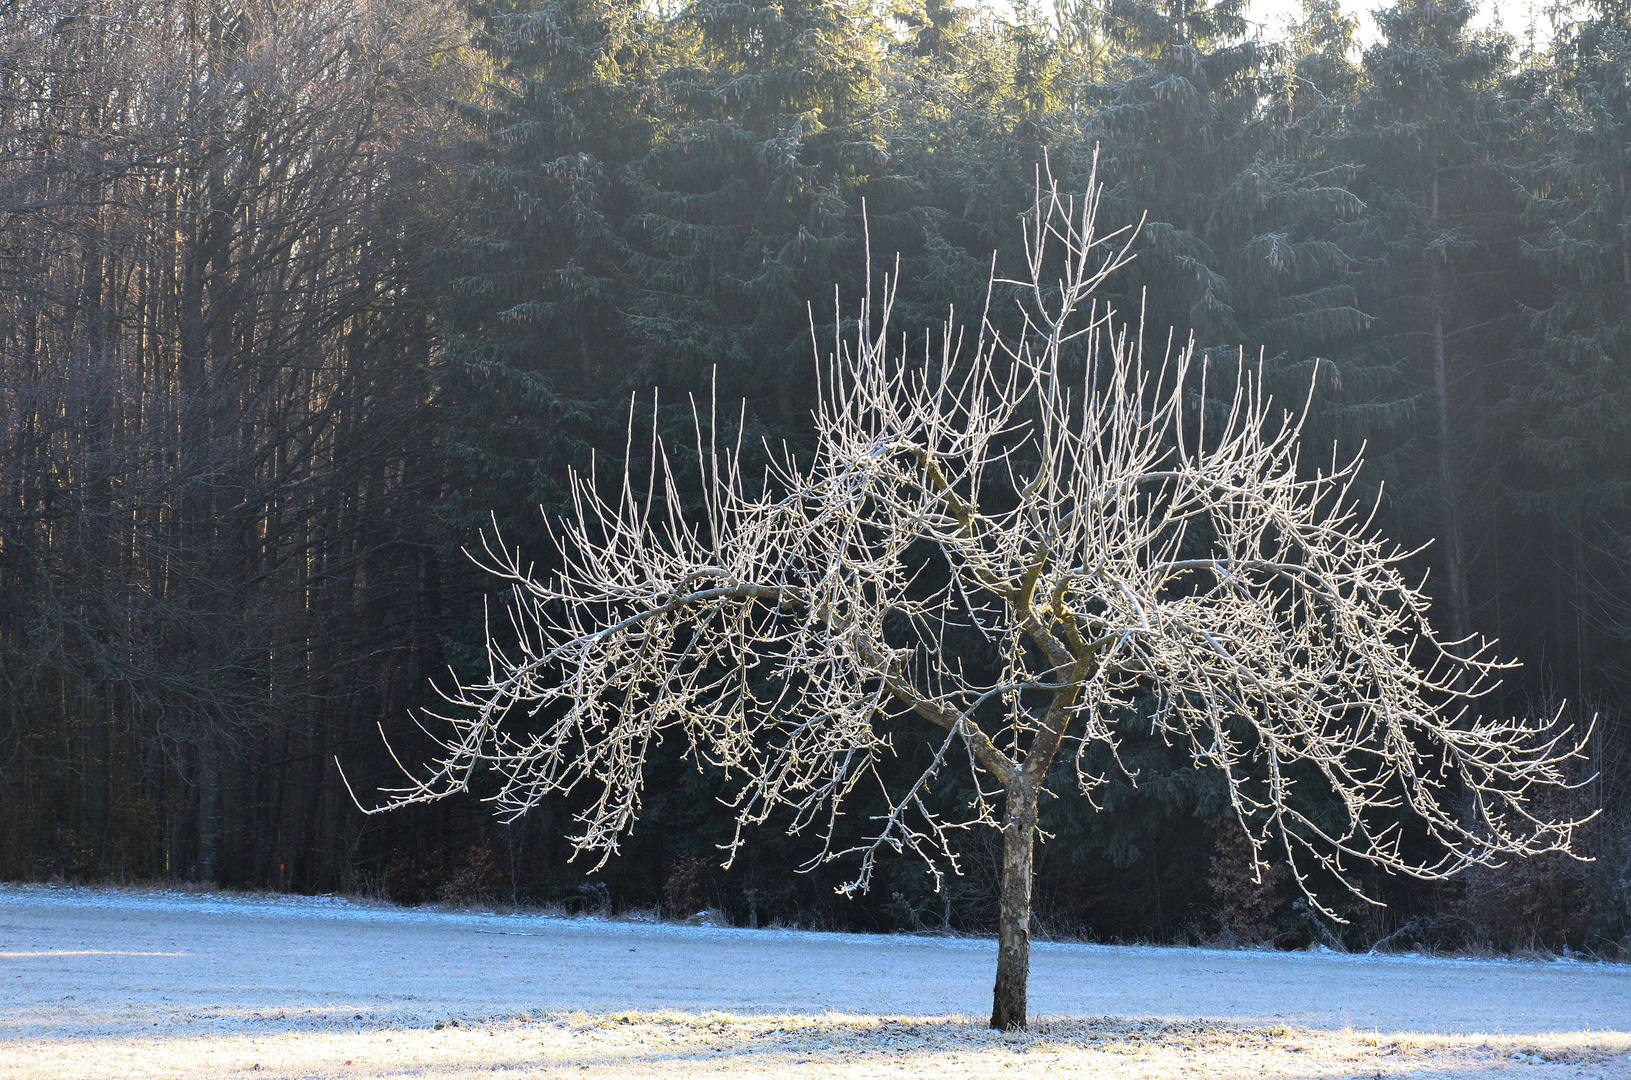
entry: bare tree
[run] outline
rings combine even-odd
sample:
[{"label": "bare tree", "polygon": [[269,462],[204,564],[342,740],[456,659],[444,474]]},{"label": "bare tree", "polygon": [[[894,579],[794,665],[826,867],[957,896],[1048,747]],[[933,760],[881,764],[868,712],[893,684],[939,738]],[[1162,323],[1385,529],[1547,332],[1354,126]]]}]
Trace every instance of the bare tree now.
[{"label": "bare tree", "polygon": [[[513,647],[489,636],[489,677],[451,690],[443,754],[379,809],[463,792],[478,768],[497,774],[499,813],[513,819],[550,794],[590,788],[573,843],[607,858],[636,817],[647,753],[666,733],[681,731],[694,755],[736,777],[737,839],[780,809],[827,840],[818,861],[860,854],[851,888],[865,888],[879,852],[910,850],[955,869],[954,830],[980,823],[1001,828],[1004,848],[993,1028],[1025,1026],[1033,847],[1043,786],[1056,762],[1069,757],[1084,796],[1104,782],[1087,755],[1134,715],[1222,776],[1257,863],[1284,857],[1307,893],[1333,877],[1357,892],[1356,864],[1431,879],[1508,855],[1568,849],[1575,822],[1544,821],[1527,807],[1535,787],[1565,784],[1561,765],[1579,749],[1559,724],[1491,720],[1468,708],[1501,668],[1486,648],[1440,643],[1428,623],[1428,598],[1401,576],[1403,554],[1377,537],[1349,494],[1359,460],[1318,472],[1299,468],[1300,415],[1277,409],[1247,366],[1225,373],[1224,407],[1207,420],[1208,372],[1187,347],[1147,362],[1139,336],[1092,299],[1094,288],[1128,258],[1126,240],[1096,235],[1097,194],[1067,200],[1049,183],[1026,221],[1027,274],[1019,281],[993,278],[991,294],[1017,301],[1023,329],[1005,336],[987,310],[971,350],[951,320],[920,364],[887,348],[894,280],[867,296],[853,340],[838,340],[823,370],[813,461],[781,454],[761,482],[743,475],[742,456],[697,424],[703,511],[687,515],[675,463],[655,441],[646,478],[624,473],[614,491],[592,475],[574,478],[575,512],[553,531],[559,570],[542,575],[495,540],[482,561],[512,585]],[[923,722],[933,760],[905,790],[888,790],[878,765],[895,752],[885,723],[910,714]],[[859,849],[833,842],[840,806],[866,784],[878,784],[887,807]],[[965,758],[979,792],[962,815],[948,815],[932,796],[945,768]],[[1405,834],[1410,819],[1435,842],[1424,857]]]},{"label": "bare tree", "polygon": [[459,57],[465,17],[451,0],[245,0],[24,0],[0,5],[0,657],[0,824],[0,875],[93,874],[344,884],[351,865],[338,833],[356,823],[328,760],[384,709],[400,713],[407,700],[369,698],[425,684],[414,646],[435,640],[414,592],[435,556],[423,538],[441,480],[434,456],[408,432],[429,422],[422,371],[434,349],[422,253],[444,235],[461,126],[441,102],[463,93],[480,71]]}]

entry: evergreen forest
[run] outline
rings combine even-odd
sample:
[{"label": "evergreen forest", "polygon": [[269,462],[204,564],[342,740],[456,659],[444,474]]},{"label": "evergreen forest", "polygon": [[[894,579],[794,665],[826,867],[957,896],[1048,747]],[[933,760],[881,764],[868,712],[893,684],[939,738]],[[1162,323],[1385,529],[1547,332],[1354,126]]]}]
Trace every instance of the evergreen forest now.
[{"label": "evergreen forest", "polygon": [[[1532,25],[1484,28],[1471,0],[1379,0],[1372,33],[1333,0],[1306,0],[1283,25],[1250,23],[1243,0],[1019,0],[1000,8],[925,0],[0,0],[0,880],[198,884],[376,896],[404,903],[511,903],[829,929],[989,932],[995,920],[999,841],[973,833],[944,889],[910,857],[884,864],[864,896],[835,893],[851,867],[802,868],[817,842],[767,827],[723,870],[727,780],[670,744],[654,750],[638,825],[604,869],[570,857],[570,798],[501,825],[480,795],[368,817],[352,802],[399,780],[382,733],[406,760],[430,746],[436,680],[486,664],[485,626],[505,597],[463,554],[487,530],[545,558],[546,518],[567,508],[569,470],[615,469],[656,434],[683,453],[697,401],[715,400],[747,445],[804,446],[817,382],[811,341],[834,331],[834,294],[857,298],[869,273],[899,266],[898,323],[911,337],[985,306],[989,272],[1015,264],[1040,167],[1073,191],[1103,183],[1102,223],[1129,227],[1135,261],[1108,284],[1107,302],[1142,317],[1152,349],[1191,334],[1210,364],[1258,363],[1279,401],[1308,402],[1307,467],[1360,452],[1379,529],[1407,549],[1447,638],[1493,638],[1515,666],[1483,709],[1596,725],[1565,813],[1600,812],[1580,841],[1589,861],[1547,856],[1432,884],[1377,876],[1378,908],[1331,895],[1346,923],[1317,918],[1283,872],[1258,875],[1218,782],[1129,718],[1120,753],[1138,780],[1113,777],[1096,808],[1070,797],[1044,802],[1035,907],[1042,932],[1101,941],[1226,942],[1345,948],[1631,951],[1631,4],[1586,0],[1535,11]],[[934,798],[969,799],[954,777]]]}]

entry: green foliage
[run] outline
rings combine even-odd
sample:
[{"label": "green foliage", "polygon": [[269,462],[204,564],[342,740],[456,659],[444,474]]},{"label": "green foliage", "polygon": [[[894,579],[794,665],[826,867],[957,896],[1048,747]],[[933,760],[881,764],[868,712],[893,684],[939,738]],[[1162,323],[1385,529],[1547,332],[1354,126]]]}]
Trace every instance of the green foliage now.
[{"label": "green foliage", "polygon": [[752,400],[787,425],[801,418],[794,392],[809,385],[809,303],[828,297],[835,281],[852,278],[860,249],[859,196],[886,161],[881,130],[880,43],[869,7],[849,0],[705,0],[683,9],[673,28],[687,43],[660,78],[664,113],[672,126],[632,167],[628,176],[640,204],[629,222],[632,250],[627,264],[639,294],[625,314],[652,376],[689,389],[708,384],[716,368],[726,398]]},{"label": "green foliage", "polygon": [[1536,103],[1544,156],[1526,172],[1530,185],[1523,213],[1531,231],[1522,244],[1526,259],[1549,285],[1544,302],[1526,310],[1530,347],[1519,352],[1524,377],[1515,382],[1510,404],[1521,416],[1523,453],[1538,471],[1527,486],[1526,508],[1553,515],[1574,530],[1610,520],[1622,531],[1631,477],[1626,456],[1631,422],[1631,245],[1626,234],[1631,221],[1631,200],[1626,185],[1631,163],[1631,46],[1625,27],[1594,19],[1560,38],[1546,90]]},{"label": "green foliage", "polygon": [[1518,596],[1552,595],[1554,616],[1522,642],[1530,651],[1549,650],[1575,696],[1602,692],[1631,675],[1631,612],[1624,600],[1631,588],[1631,315],[1631,200],[1626,189],[1631,160],[1631,26],[1623,9],[1606,4],[1595,16],[1562,28],[1545,63],[1533,73],[1532,142],[1515,174],[1524,187],[1522,256],[1538,286],[1515,305],[1523,331],[1510,351],[1512,366],[1498,416],[1512,448],[1512,466],[1502,477],[1507,505],[1531,525],[1540,558],[1499,583]]},{"label": "green foliage", "polygon": [[494,512],[502,523],[536,536],[536,507],[559,507],[566,467],[584,467],[606,420],[606,406],[628,383],[627,358],[634,344],[624,316],[630,293],[625,234],[635,198],[622,175],[663,133],[652,111],[668,32],[637,3],[594,0],[554,0],[540,5],[493,4],[477,8],[483,30],[480,42],[492,59],[491,100],[468,106],[485,137],[472,151],[462,242],[443,258],[442,312],[446,344],[437,373],[447,456],[462,476],[462,490],[449,507],[453,532],[464,541]]}]

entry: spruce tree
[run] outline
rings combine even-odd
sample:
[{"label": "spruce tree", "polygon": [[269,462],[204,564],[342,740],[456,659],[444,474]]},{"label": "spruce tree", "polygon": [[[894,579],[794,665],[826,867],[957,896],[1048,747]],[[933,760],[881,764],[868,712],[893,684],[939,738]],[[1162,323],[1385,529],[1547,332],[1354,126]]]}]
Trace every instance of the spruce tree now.
[{"label": "spruce tree", "polygon": [[[1538,75],[1533,164],[1523,173],[1528,195],[1523,215],[1533,231],[1524,244],[1525,260],[1543,276],[1548,288],[1529,307],[1504,421],[1512,430],[1518,458],[1507,477],[1514,509],[1552,538],[1548,557],[1532,561],[1526,573],[1508,572],[1514,585],[1553,600],[1536,611],[1547,628],[1532,645],[1550,655],[1554,675],[1573,697],[1604,690],[1623,670],[1631,581],[1624,568],[1631,560],[1631,191],[1631,30],[1622,7],[1603,5],[1588,20],[1559,28],[1549,62]],[[1590,628],[1612,629],[1600,645],[1592,646]]]},{"label": "spruce tree", "polygon": [[[1102,105],[1083,135],[1102,144],[1101,157],[1121,217],[1147,215],[1134,286],[1122,303],[1147,297],[1149,325],[1191,327],[1201,347],[1232,364],[1243,348],[1252,358],[1265,354],[1271,371],[1306,388],[1320,356],[1339,347],[1365,320],[1342,278],[1345,256],[1329,237],[1333,225],[1358,212],[1359,202],[1346,187],[1352,172],[1317,152],[1335,107],[1283,48],[1247,36],[1242,4],[1227,0],[1212,5],[1119,0],[1108,8],[1112,37],[1126,49],[1117,75],[1094,88]],[[1340,22],[1325,30],[1338,36],[1327,52],[1342,50]]]},{"label": "spruce tree", "polygon": [[861,197],[866,185],[886,164],[881,116],[881,38],[872,8],[852,0],[698,0],[676,16],[676,31],[686,35],[687,54],[663,76],[663,94],[671,125],[629,171],[640,205],[631,220],[630,272],[639,292],[628,324],[648,365],[648,380],[686,388],[706,387],[716,369],[721,400],[747,400],[780,425],[797,425],[805,414],[798,401],[811,378],[809,304],[818,301],[817,318],[827,318],[834,281],[851,280],[860,265]]},{"label": "spruce tree", "polygon": [[539,528],[538,506],[558,506],[568,465],[583,466],[635,373],[633,337],[622,313],[631,305],[625,234],[633,200],[623,174],[662,134],[657,77],[671,49],[664,27],[634,0],[549,0],[535,4],[504,0],[476,8],[482,31],[477,41],[491,58],[490,100],[466,106],[482,137],[472,148],[461,242],[442,257],[444,350],[435,374],[444,422],[444,448],[455,470],[457,491],[447,507],[452,540],[467,544],[491,513],[526,537]]},{"label": "spruce tree", "polygon": [[1346,121],[1342,149],[1362,170],[1357,190],[1367,210],[1338,230],[1339,241],[1354,260],[1362,307],[1380,322],[1362,348],[1364,363],[1383,399],[1410,399],[1413,416],[1392,445],[1393,503],[1401,535],[1440,541],[1433,554],[1439,591],[1453,638],[1493,624],[1475,616],[1471,575],[1493,570],[1497,552],[1474,541],[1493,509],[1487,478],[1494,448],[1485,437],[1490,407],[1501,386],[1521,282],[1516,274],[1519,200],[1506,167],[1522,126],[1523,104],[1503,99],[1503,80],[1509,72],[1510,40],[1499,34],[1475,34],[1467,27],[1475,8],[1466,0],[1403,0],[1377,14],[1384,38],[1364,53],[1362,81]]}]

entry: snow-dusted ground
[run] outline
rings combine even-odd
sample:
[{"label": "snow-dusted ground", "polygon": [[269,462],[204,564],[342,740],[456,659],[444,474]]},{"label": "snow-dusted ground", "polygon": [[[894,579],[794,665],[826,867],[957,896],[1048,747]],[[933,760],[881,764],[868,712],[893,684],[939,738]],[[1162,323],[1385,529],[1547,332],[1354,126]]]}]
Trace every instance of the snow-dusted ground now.
[{"label": "snow-dusted ground", "polygon": [[[360,904],[326,898],[209,896],[16,886],[0,888],[0,1030],[143,1021],[203,1013],[228,1017],[271,1011],[397,1019],[567,1010],[670,1009],[765,1013],[978,1014],[988,1009],[996,945],[987,940],[743,930],[520,915],[463,914]],[[1631,967],[1597,963],[1473,960],[1040,943],[1034,952],[1031,1010],[1046,1015],[1196,1018],[1417,1032],[1631,1030]]]},{"label": "snow-dusted ground", "polygon": [[[471,1031],[551,1020],[563,1047],[582,1036],[559,1026],[564,1013],[675,1013],[662,1023],[692,1032],[689,1018],[715,1011],[748,1018],[739,1032],[781,1016],[767,1031],[831,1022],[831,1014],[936,1018],[973,1038],[988,1006],[995,947],[984,940],[753,931],[595,920],[399,909],[323,898],[253,897],[12,886],[0,888],[0,1076],[148,1075],[166,1039],[183,1038],[195,1057],[206,1046],[235,1047],[254,1057],[253,1042],[284,1038],[287,1060],[353,1036],[400,1054],[412,1039],[459,1040]],[[1440,1033],[1467,1052],[1479,1045],[1513,1069],[1508,1053],[1464,1036],[1477,1031],[1545,1041],[1570,1032],[1596,1032],[1580,1076],[1631,1074],[1623,1048],[1631,1031],[1631,967],[1607,964],[1268,953],[1044,943],[1033,954],[1032,1011],[1077,1026],[1087,1017],[1138,1017],[1167,1022],[1220,1021],[1232,1031],[1326,1028],[1339,1041],[1363,1033],[1405,1039]],[[631,1044],[644,1046],[657,1037],[647,1017]],[[208,1068],[178,1065],[172,1075],[213,1075]],[[455,1017],[463,1024],[437,1032],[434,1023]],[[112,1057],[81,1056],[98,1044]],[[412,1075],[444,1075],[424,1063]],[[302,1066],[289,1075],[328,1075]],[[632,1064],[618,1074],[646,1075]]]}]

